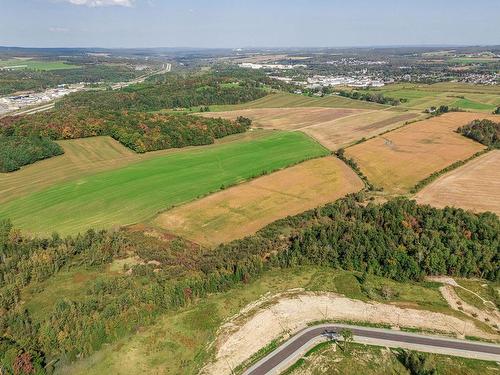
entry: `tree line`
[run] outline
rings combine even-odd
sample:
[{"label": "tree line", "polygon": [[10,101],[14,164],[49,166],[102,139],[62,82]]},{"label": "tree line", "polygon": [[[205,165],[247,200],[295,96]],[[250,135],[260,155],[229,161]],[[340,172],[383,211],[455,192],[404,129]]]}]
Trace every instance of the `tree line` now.
[{"label": "tree line", "polygon": [[[56,358],[71,360],[86,355],[134,330],[136,326],[151,324],[159,314],[184,306],[211,293],[221,292],[257,277],[263,270],[275,267],[291,267],[301,264],[315,264],[358,271],[403,281],[420,280],[426,275],[447,275],[465,277],[478,277],[494,280],[500,280],[500,220],[492,213],[477,214],[454,208],[437,209],[400,198],[382,204],[366,203],[359,192],[331,204],[274,222],[251,236],[209,249],[205,249],[181,239],[163,241],[137,231],[123,230],[117,232],[95,231],[72,237],[29,238],[16,231],[8,220],[0,223],[0,337],[16,349],[18,354],[9,365],[22,360],[19,356],[29,352],[29,358],[40,358],[39,362],[44,364]],[[126,258],[135,253],[143,262],[129,266],[130,272],[88,280],[83,295],[77,299],[60,298],[42,320],[35,321],[19,297],[25,287],[48,279],[60,271],[80,267],[99,269],[115,259]]]},{"label": "tree line", "polygon": [[403,98],[396,99],[394,98],[384,96],[382,93],[374,92],[368,92],[370,91],[365,92],[340,90],[338,94],[343,97],[351,98],[352,99],[365,101],[394,106],[398,106],[402,103],[407,102],[407,99]]},{"label": "tree line", "polygon": [[112,137],[124,145],[139,153],[163,149],[210,144],[216,139],[232,134],[245,132],[251,126],[251,120],[242,117],[234,121],[218,118],[207,118],[184,114],[177,114],[115,111],[96,113],[89,111],[70,110],[66,111],[57,110],[52,112],[41,112],[31,115],[23,116],[7,117],[0,119],[0,134],[5,140],[14,139],[41,139],[50,142],[47,138],[54,140],[72,139],[106,135]]},{"label": "tree line", "polygon": [[23,137],[19,136],[2,136],[0,132],[0,172],[11,172],[17,170],[22,166],[36,162],[36,161],[63,154],[63,149],[49,138],[36,136]]}]

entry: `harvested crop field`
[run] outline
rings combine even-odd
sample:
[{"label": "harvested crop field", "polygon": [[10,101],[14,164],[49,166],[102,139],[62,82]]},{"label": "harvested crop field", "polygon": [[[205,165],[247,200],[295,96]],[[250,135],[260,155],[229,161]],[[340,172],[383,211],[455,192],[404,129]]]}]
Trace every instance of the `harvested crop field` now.
[{"label": "harvested crop field", "polygon": [[453,206],[471,210],[476,212],[491,211],[500,216],[500,150],[494,150],[483,155],[461,167],[442,176],[419,192],[415,197],[418,203],[429,204],[438,207]]},{"label": "harvested crop field", "polygon": [[312,107],[308,108],[269,108],[247,109],[231,111],[206,113],[202,116],[213,117],[220,117],[228,119],[236,119],[239,115],[253,119],[253,126],[268,129],[295,130],[301,130],[315,138],[326,147],[333,150],[349,145],[363,138],[368,138],[397,127],[409,121],[425,117],[422,113],[409,111],[377,110],[364,110],[356,109]]},{"label": "harvested crop field", "polygon": [[326,147],[333,151],[358,141],[363,138],[368,138],[403,125],[405,122],[414,120],[423,117],[423,115],[415,112],[402,112],[384,111],[366,112],[357,114],[338,119],[334,121],[322,123],[305,128],[303,131],[315,138]]},{"label": "harvested crop field", "polygon": [[257,179],[176,208],[159,215],[154,221],[156,225],[201,244],[213,245],[249,235],[273,221],[290,215],[294,215],[309,209],[328,203],[348,194],[362,189],[363,183],[352,170],[339,160],[333,157],[327,157],[319,159],[311,160],[295,166]]},{"label": "harvested crop field", "polygon": [[390,193],[403,193],[408,191],[419,181],[457,161],[466,159],[486,147],[455,132],[457,128],[479,118],[495,118],[495,116],[474,113],[456,112],[417,122],[351,147],[346,150],[346,155],[356,161],[363,172],[372,183]]},{"label": "harvested crop field", "polygon": [[270,129],[289,130],[298,130],[310,126],[324,123],[329,124],[337,119],[365,112],[359,109],[335,108],[330,108],[313,107],[309,108],[268,108],[248,109],[231,111],[217,112],[212,112],[201,114],[206,117],[218,117],[233,120],[239,116],[243,116],[252,119],[254,127],[258,127]]}]

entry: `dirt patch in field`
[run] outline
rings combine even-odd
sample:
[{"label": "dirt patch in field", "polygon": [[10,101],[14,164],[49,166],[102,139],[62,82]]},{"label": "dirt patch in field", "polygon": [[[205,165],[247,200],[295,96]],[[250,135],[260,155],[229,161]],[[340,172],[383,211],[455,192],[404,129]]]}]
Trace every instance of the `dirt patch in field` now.
[{"label": "dirt patch in field", "polygon": [[323,123],[305,128],[303,131],[317,139],[318,141],[331,150],[335,150],[349,145],[364,138],[369,138],[402,125],[407,121],[413,120],[424,115],[415,112],[403,113],[403,114],[396,112],[383,110],[374,111],[351,115],[328,123]]},{"label": "dirt patch in field", "polygon": [[364,302],[347,298],[333,293],[308,293],[302,292],[288,295],[267,296],[261,300],[259,304],[254,303],[250,309],[245,309],[244,313],[234,317],[222,326],[219,331],[216,343],[216,356],[214,362],[210,363],[202,370],[202,374],[231,374],[231,369],[239,365],[273,340],[280,338],[286,338],[307,326],[311,322],[326,320],[358,321],[387,324],[393,326],[407,327],[428,330],[445,332],[455,335],[460,336],[467,335],[497,340],[500,336],[485,332],[477,327],[472,320],[463,320],[456,317],[440,313],[401,307],[374,302]]},{"label": "dirt patch in field", "polygon": [[333,157],[325,157],[304,162],[300,164],[228,189],[165,212],[154,219],[154,224],[164,229],[198,243],[212,245],[243,237],[253,233],[264,226],[278,219],[304,211],[335,200],[348,194],[363,189],[363,184],[352,170],[339,160]]},{"label": "dirt patch in field", "polygon": [[372,183],[391,193],[404,193],[408,191],[419,181],[457,161],[466,159],[485,147],[455,132],[457,128],[479,118],[496,118],[490,114],[464,113],[453,113],[414,123],[351,147],[346,150],[347,156],[354,158],[364,173]]},{"label": "dirt patch in field", "polygon": [[493,211],[500,216],[500,150],[495,150],[483,155],[461,167],[442,176],[419,192],[415,197],[418,203],[425,204],[429,204],[438,207],[453,206],[471,210],[475,212]]},{"label": "dirt patch in field", "polygon": [[229,119],[233,120],[240,116],[246,117],[252,119],[254,127],[259,127],[268,129],[291,130],[296,130],[313,125],[324,123],[329,123],[337,119],[348,116],[365,112],[359,109],[337,108],[327,108],[311,107],[309,108],[269,108],[249,109],[221,112],[210,112],[201,114],[202,116]]}]

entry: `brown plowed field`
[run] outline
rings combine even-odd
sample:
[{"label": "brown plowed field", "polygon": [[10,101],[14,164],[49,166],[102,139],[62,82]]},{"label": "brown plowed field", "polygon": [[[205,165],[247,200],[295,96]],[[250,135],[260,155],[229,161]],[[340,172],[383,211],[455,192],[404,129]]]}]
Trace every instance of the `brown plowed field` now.
[{"label": "brown plowed field", "polygon": [[218,117],[235,120],[238,116],[243,116],[252,119],[254,127],[259,127],[268,129],[291,130],[297,130],[309,126],[321,123],[330,122],[343,117],[355,114],[366,112],[365,110],[358,109],[336,108],[328,108],[312,107],[310,108],[268,108],[248,109],[220,112],[208,112],[199,115],[207,117]]},{"label": "brown plowed field", "polygon": [[154,220],[154,224],[174,233],[201,244],[212,245],[243,237],[253,233],[271,222],[289,215],[294,215],[304,211],[335,200],[349,193],[363,189],[363,184],[353,171],[339,160],[333,157],[325,157],[304,162],[300,164],[211,195],[196,201],[178,207],[161,214]]},{"label": "brown plowed field", "polygon": [[499,118],[494,116],[475,113],[455,112],[414,123],[351,147],[346,150],[347,156],[353,158],[370,181],[390,193],[405,193],[419,181],[459,160],[463,160],[484,148],[484,146],[455,132],[457,128],[479,118]]},{"label": "brown plowed field", "polygon": [[429,204],[438,207],[453,206],[472,210],[476,212],[491,211],[500,216],[500,150],[494,150],[473,160],[465,165],[444,175],[426,187],[415,196],[417,202],[424,204]]}]

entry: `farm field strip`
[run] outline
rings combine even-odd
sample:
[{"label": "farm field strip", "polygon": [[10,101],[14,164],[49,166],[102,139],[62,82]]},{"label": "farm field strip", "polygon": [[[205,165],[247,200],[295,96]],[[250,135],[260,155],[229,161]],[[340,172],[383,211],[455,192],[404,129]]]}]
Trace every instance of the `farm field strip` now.
[{"label": "farm field strip", "polygon": [[381,111],[368,112],[349,116],[330,122],[317,124],[303,129],[303,131],[316,139],[323,145],[331,150],[336,150],[342,147],[345,147],[363,138],[369,138],[402,125],[406,122],[426,117],[422,114],[413,112],[396,112],[383,110]]},{"label": "farm field strip", "polygon": [[66,69],[73,69],[80,68],[80,66],[68,64],[62,61],[47,61],[27,59],[11,59],[7,60],[0,60],[0,68],[16,69],[42,70],[46,71]]},{"label": "farm field strip", "polygon": [[407,84],[401,84],[389,85],[372,91],[381,93],[388,97],[409,99],[407,103],[402,103],[401,107],[423,110],[432,106],[437,107],[441,105],[456,106],[463,109],[468,110],[490,112],[500,105],[500,89],[497,87],[482,86],[453,83],[438,83],[433,85]]},{"label": "farm field strip", "polygon": [[416,194],[415,198],[419,204],[428,204],[438,207],[453,206],[471,210],[478,212],[491,211],[500,216],[500,150],[493,150],[462,166],[442,176],[432,183]]},{"label": "farm field strip", "polygon": [[325,97],[312,97],[301,95],[285,93],[272,93],[264,97],[247,103],[234,105],[220,105],[210,106],[211,111],[229,111],[241,109],[266,108],[285,108],[308,107],[346,108],[357,109],[380,109],[389,108],[388,106],[364,101],[356,100],[334,95]]},{"label": "farm field strip", "polygon": [[269,108],[247,109],[230,111],[207,113],[201,115],[205,117],[218,117],[233,120],[240,116],[247,117],[253,120],[253,127],[258,127],[268,129],[293,130],[297,130],[316,125],[320,123],[330,122],[337,119],[366,112],[366,111],[357,109],[310,107],[305,108]]},{"label": "farm field strip", "polygon": [[194,147],[203,148],[209,148],[221,144],[257,139],[269,135],[269,131],[262,130],[233,135],[216,140],[214,145],[188,147],[180,149],[169,149],[139,154],[135,153],[112,138],[105,136],[94,137],[71,140],[57,141],[63,148],[65,153],[59,156],[46,159],[24,167],[12,173],[0,173],[0,204],[19,197],[42,190],[60,183],[78,179],[95,173],[119,168],[134,163],[164,155],[185,151]]},{"label": "farm field strip", "polygon": [[474,113],[458,112],[445,115],[414,123],[369,140],[363,143],[349,147],[346,151],[346,155],[356,161],[363,172],[372,183],[390,193],[405,193],[419,181],[459,160],[463,160],[486,147],[455,132],[457,128],[479,118],[495,118],[495,116]]},{"label": "farm field strip", "polygon": [[145,220],[170,207],[193,200],[226,186],[242,182],[256,176],[274,171],[308,159],[327,155],[328,151],[308,136],[299,132],[272,132],[271,134],[249,141],[223,143],[212,147],[195,148],[160,156],[117,169],[90,175],[12,200],[0,206],[0,217],[10,217],[16,226],[30,232],[50,234],[56,227],[61,234],[74,233],[92,227],[96,229],[107,228],[134,223]]},{"label": "farm field strip", "polygon": [[326,157],[307,161],[297,165],[211,195],[162,213],[153,220],[153,224],[173,233],[178,234],[200,244],[213,245],[250,235],[271,222],[289,215],[293,215],[333,201],[348,194],[361,190],[364,185],[357,175],[344,163],[333,157]]},{"label": "farm field strip", "polygon": [[220,117],[228,119],[234,119],[240,116],[251,118],[254,126],[266,129],[301,130],[312,136],[330,150],[336,150],[361,139],[370,137],[402,125],[407,121],[426,117],[426,115],[418,112],[405,110],[397,111],[390,108],[379,110],[364,110],[333,108],[310,107],[308,108],[266,108],[248,109],[220,112],[206,113],[202,116],[211,117]]}]

